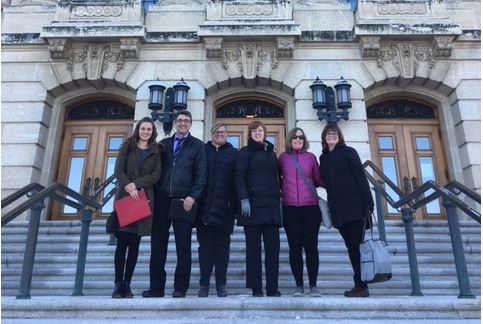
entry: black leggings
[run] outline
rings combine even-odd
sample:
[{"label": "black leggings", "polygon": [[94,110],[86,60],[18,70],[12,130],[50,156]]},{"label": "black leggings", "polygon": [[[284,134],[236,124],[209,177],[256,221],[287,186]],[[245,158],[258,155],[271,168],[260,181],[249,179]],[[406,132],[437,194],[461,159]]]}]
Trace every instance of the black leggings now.
[{"label": "black leggings", "polygon": [[[134,233],[127,232],[121,231],[117,231],[115,235],[117,239],[117,243],[114,260],[115,270],[115,283],[120,282],[130,283],[132,278],[133,273],[137,262],[140,243],[141,237]],[[127,252],[127,260],[126,257],[126,250]]]},{"label": "black leggings", "polygon": [[367,284],[361,280],[360,253],[359,246],[363,239],[363,227],[365,223],[364,220],[357,220],[348,223],[342,224],[339,229],[339,231],[344,240],[345,244],[347,248],[351,264],[354,272],[354,276],[353,276],[355,287],[367,288]]}]

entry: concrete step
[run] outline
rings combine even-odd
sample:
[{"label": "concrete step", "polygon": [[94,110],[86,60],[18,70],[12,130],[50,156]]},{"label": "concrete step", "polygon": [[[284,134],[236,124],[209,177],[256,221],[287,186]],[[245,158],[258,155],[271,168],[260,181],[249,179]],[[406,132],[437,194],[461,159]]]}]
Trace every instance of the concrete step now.
[{"label": "concrete step", "polygon": [[2,297],[2,320],[19,318],[26,319],[64,319],[70,322],[80,319],[108,320],[119,319],[128,322],[132,319],[138,319],[170,321],[172,320],[189,322],[193,319],[198,320],[220,320],[224,323],[240,320],[270,320],[270,322],[280,320],[335,320],[342,322],[346,320],[363,320],[372,319],[399,320],[422,319],[457,320],[480,319],[480,299],[460,299],[448,296],[414,297],[400,297],[386,296],[355,299],[350,299],[332,295],[321,298],[298,298],[288,297],[276,298],[272,297],[258,298],[240,295],[226,298],[209,297],[205,298],[189,297],[182,299],[165,298],[145,299],[137,297],[133,299],[114,299],[107,297],[34,297],[30,300],[17,300],[12,297]]}]

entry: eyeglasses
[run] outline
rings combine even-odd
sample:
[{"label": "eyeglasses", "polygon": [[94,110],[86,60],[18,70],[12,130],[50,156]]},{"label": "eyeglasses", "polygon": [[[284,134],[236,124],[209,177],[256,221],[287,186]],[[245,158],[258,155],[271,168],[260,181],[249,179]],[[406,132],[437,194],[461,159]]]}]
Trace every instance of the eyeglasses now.
[{"label": "eyeglasses", "polygon": [[305,140],[305,136],[303,135],[295,135],[290,139],[295,140],[297,139],[301,140]]},{"label": "eyeglasses", "polygon": [[224,131],[216,131],[215,134],[218,135],[226,134],[228,132]]},{"label": "eyeglasses", "polygon": [[174,122],[176,122],[176,124],[190,124],[191,122],[191,120],[187,119],[178,119]]},{"label": "eyeglasses", "polygon": [[327,131],[326,136],[334,136],[334,137],[339,135],[338,132],[328,132]]}]

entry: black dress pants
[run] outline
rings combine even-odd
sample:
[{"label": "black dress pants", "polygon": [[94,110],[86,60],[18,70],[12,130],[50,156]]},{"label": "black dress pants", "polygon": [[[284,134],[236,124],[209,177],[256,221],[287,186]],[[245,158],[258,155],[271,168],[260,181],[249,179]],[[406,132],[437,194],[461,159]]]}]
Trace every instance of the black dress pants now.
[{"label": "black dress pants", "polygon": [[197,238],[199,245],[198,249],[200,270],[200,286],[209,286],[211,274],[214,266],[215,268],[215,278],[216,286],[225,286],[229,259],[230,237],[230,233],[225,231],[218,227],[209,225],[199,225],[197,228]]},{"label": "black dress pants", "polygon": [[278,291],[279,259],[280,248],[279,227],[276,225],[258,225],[254,226],[244,226],[246,245],[246,287],[255,290],[262,290],[262,253],[261,241],[263,235],[265,258],[266,289],[267,293],[273,293]]},{"label": "black dress pants", "polygon": [[[165,266],[166,262],[169,237],[169,229],[171,225],[171,221],[169,218],[169,214],[172,197],[158,197],[155,201],[151,240],[150,275],[150,290],[156,293],[164,292],[166,281],[166,275]],[[191,243],[192,225],[187,223],[173,222],[173,226],[176,246],[177,262],[174,279],[174,290],[186,293],[189,287],[191,268]]]},{"label": "black dress pants", "polygon": [[[140,243],[141,237],[134,233],[127,232],[123,231],[116,231],[115,234],[117,240],[115,254],[114,258],[115,274],[115,283],[121,282],[130,283],[132,278],[133,273],[137,262]],[[127,251],[127,257],[125,256]]]},{"label": "black dress pants", "polygon": [[284,228],[287,236],[289,248],[289,257],[290,265],[297,287],[303,287],[303,259],[302,250],[305,250],[306,264],[309,281],[309,285],[312,287],[317,285],[317,279],[319,268],[318,237],[321,221],[321,214],[318,205],[315,206],[303,206],[299,207],[289,206],[283,206]]},{"label": "black dress pants", "polygon": [[363,227],[365,223],[364,220],[358,220],[347,223],[340,225],[339,231],[344,241],[347,248],[351,264],[354,272],[354,276],[353,276],[355,287],[367,288],[367,284],[361,280],[360,253],[359,246],[363,239]]}]

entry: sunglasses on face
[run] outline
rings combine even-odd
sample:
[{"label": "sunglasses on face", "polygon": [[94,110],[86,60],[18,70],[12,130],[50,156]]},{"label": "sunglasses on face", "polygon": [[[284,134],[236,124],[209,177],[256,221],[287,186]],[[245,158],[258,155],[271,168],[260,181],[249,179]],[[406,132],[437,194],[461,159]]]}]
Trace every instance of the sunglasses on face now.
[{"label": "sunglasses on face", "polygon": [[295,140],[297,139],[301,140],[305,140],[305,136],[303,135],[295,135],[290,139]]}]

